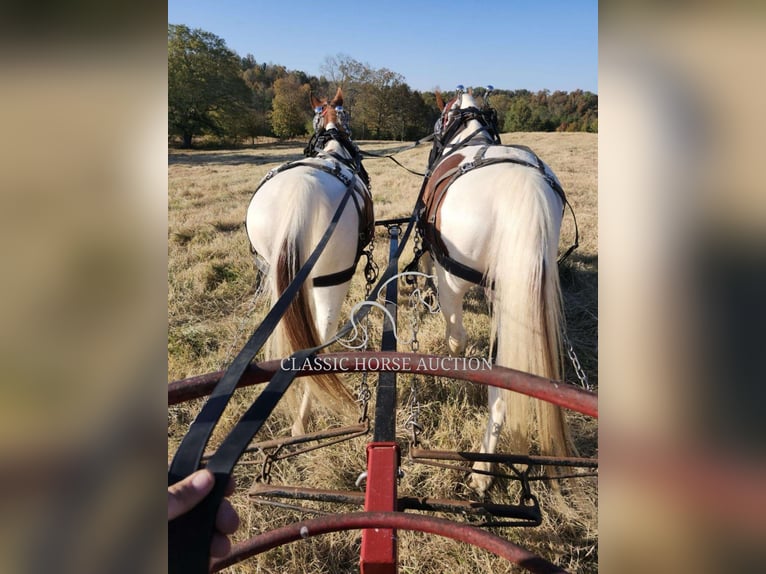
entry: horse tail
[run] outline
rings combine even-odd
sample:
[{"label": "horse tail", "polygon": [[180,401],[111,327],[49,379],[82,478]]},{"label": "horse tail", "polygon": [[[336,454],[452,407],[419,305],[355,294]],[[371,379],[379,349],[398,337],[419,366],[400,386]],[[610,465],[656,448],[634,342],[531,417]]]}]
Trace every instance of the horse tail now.
[{"label": "horse tail", "polygon": [[[555,193],[534,170],[515,168],[512,177],[518,178],[512,194],[503,194],[502,200],[496,202],[493,242],[489,252],[488,284],[494,284],[494,297],[492,301],[492,324],[497,334],[497,364],[556,380],[561,379],[562,367],[561,341],[563,310],[557,262],[561,206]],[[540,453],[552,456],[567,456],[573,451],[563,411],[558,406],[511,391],[503,391],[506,408],[506,420],[514,448],[529,452],[532,437],[536,436]]]},{"label": "horse tail", "polygon": [[[303,247],[306,243],[303,236],[311,227],[310,223],[318,208],[312,200],[316,195],[316,191],[297,182],[291,193],[285,193],[283,199],[287,204],[285,213],[291,214],[285,218],[278,229],[274,244],[281,247],[273,252],[269,266],[274,271],[270,275],[270,282],[272,301],[276,300],[285,290],[297,274],[304,256],[308,257],[309,253],[302,253]],[[271,357],[285,358],[297,350],[315,347],[323,342],[317,332],[315,318],[309,298],[309,288],[311,276],[301,287],[276,328],[271,338]],[[317,398],[327,407],[338,413],[345,414],[355,407],[355,399],[336,374],[322,373],[302,378]],[[295,407],[295,400],[290,400],[291,406]]]}]

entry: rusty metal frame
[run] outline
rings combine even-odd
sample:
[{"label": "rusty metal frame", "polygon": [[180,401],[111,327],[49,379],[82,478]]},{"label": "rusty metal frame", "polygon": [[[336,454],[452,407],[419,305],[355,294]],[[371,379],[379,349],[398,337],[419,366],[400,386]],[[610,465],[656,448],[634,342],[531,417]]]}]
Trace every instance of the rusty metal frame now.
[{"label": "rusty metal frame", "polygon": [[[245,466],[254,465],[261,465],[261,475],[260,479],[269,482],[271,468],[274,463],[301,455],[309,452],[355,439],[369,433],[369,420],[358,424],[309,433],[293,437],[283,437],[251,444],[243,453],[260,453],[264,456],[258,460],[241,460],[238,464]],[[316,441],[318,444],[290,450],[289,447],[305,444]],[[210,457],[213,453],[204,453],[203,461]]]},{"label": "rusty metal frame", "polygon": [[[493,365],[491,369],[468,369],[460,366],[464,358],[386,351],[354,352],[318,354],[322,361],[322,372],[381,372],[392,371],[446,377],[515,391],[598,419],[598,394],[575,386],[501,366]],[[223,374],[223,370],[172,382],[168,386],[168,405],[173,405],[208,395]],[[280,359],[250,365],[239,383],[238,388],[267,382],[280,369]],[[310,368],[301,369],[297,376],[309,376],[314,371]]]},{"label": "rusty metal frame", "polygon": [[[500,504],[482,501],[472,501],[409,496],[397,496],[396,510],[402,512],[409,510],[444,513],[482,518],[486,520],[502,518],[520,520],[512,526],[534,526],[539,525],[541,518],[539,510],[532,506],[522,504],[518,505]],[[251,498],[258,499],[258,503],[270,505],[274,502],[270,500],[260,500],[261,497],[278,498],[339,504],[354,506],[364,506],[365,493],[360,491],[348,491],[256,483],[254,483],[248,493]],[[328,512],[310,508],[292,506],[291,510],[321,514],[329,514]],[[498,523],[474,523],[473,526],[494,526]]]},{"label": "rusty metal frame", "polygon": [[484,549],[536,574],[567,574],[567,571],[515,544],[489,532],[469,525],[435,517],[397,512],[361,512],[325,516],[288,525],[256,536],[235,545],[228,556],[213,562],[211,571],[218,571],[251,557],[276,547],[327,533],[360,529],[410,530],[427,533],[449,538]]},{"label": "rusty metal frame", "polygon": [[[452,378],[514,391],[598,418],[598,395],[590,391],[505,367],[493,366],[489,369],[471,369],[460,366],[461,358],[387,351],[369,352],[355,352],[321,354],[323,372],[395,372],[425,374]],[[488,550],[533,572],[566,572],[554,565],[505,540],[471,525],[433,517],[395,512],[372,512],[329,515],[270,531],[235,546],[229,556],[214,563],[213,568],[217,570],[274,547],[307,537],[342,530],[378,528],[392,530],[414,530],[453,538]],[[168,387],[168,404],[172,405],[209,395],[224,371],[220,371],[170,383]],[[280,360],[250,364],[237,387],[244,387],[268,381],[280,367]],[[311,367],[299,371],[298,376],[311,375]],[[455,453],[462,461],[468,453]],[[567,463],[562,459],[555,459],[560,463]]]}]

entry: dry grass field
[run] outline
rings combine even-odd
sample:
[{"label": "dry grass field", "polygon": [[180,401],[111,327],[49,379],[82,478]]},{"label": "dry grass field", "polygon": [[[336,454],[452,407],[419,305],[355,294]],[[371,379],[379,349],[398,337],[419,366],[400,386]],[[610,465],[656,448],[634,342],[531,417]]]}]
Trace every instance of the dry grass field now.
[{"label": "dry grass field", "polygon": [[[168,380],[174,380],[226,368],[268,310],[270,304],[256,293],[256,274],[242,223],[250,197],[261,177],[273,166],[302,157],[303,141],[220,151],[170,151],[168,204]],[[502,135],[503,142],[528,145],[555,170],[575,210],[580,230],[580,247],[561,268],[569,336],[593,387],[597,389],[597,135],[584,133],[515,133]],[[532,484],[543,508],[543,524],[536,528],[494,529],[498,533],[572,572],[597,572],[597,542],[596,477],[562,481],[562,495],[552,492],[546,483]],[[417,395],[421,405],[422,443],[428,448],[477,451],[486,420],[486,390],[443,378],[416,380]],[[311,572],[358,573],[360,532],[331,534],[276,549],[229,569],[234,572],[288,574]],[[486,552],[456,542],[415,533],[399,533],[400,572],[468,574],[478,572],[501,573],[523,571]],[[273,483],[359,491],[353,482],[365,468],[365,445],[370,435],[275,464],[272,473]],[[462,472],[421,466],[409,461],[404,407],[412,380],[400,375],[397,432],[403,452],[400,494],[469,500],[474,496],[466,487],[467,475]],[[387,159],[368,159],[377,219],[410,215],[421,181]],[[301,519],[297,512],[260,505],[246,494],[260,472],[260,464],[240,464],[235,471],[238,487],[233,501],[243,519],[236,540]],[[465,299],[468,356],[487,357],[490,344],[484,297],[480,288],[473,288]],[[168,408],[168,457],[173,454],[202,403],[196,401]],[[420,352],[445,354],[443,317],[419,311]],[[570,415],[574,436],[582,457],[597,455],[597,423],[580,415]],[[213,437],[214,447],[256,397],[259,390],[246,389],[237,393]],[[289,435],[292,422],[286,412],[278,410],[258,436],[258,440]],[[517,482],[500,479],[489,492],[492,501],[517,502]],[[423,171],[430,148],[426,145],[396,155],[398,160],[417,171]],[[399,328],[407,339],[413,313],[407,306],[408,287],[400,286]],[[342,318],[344,322],[352,305],[365,297],[360,264]],[[347,422],[334,414],[320,410],[308,430],[319,430]],[[382,269],[386,263],[388,246],[382,231],[377,231],[375,257]],[[363,150],[379,152],[400,147],[394,142],[362,142],[357,142]],[[575,234],[567,211],[560,248],[567,248]],[[382,319],[377,311],[372,313],[373,342],[379,343]],[[306,502],[313,509],[334,511],[358,509]],[[356,390],[360,376],[346,376],[348,387]],[[567,380],[577,381],[572,369],[567,364]],[[402,263],[410,262],[411,250],[406,249]],[[243,462],[257,461],[254,455]]]}]

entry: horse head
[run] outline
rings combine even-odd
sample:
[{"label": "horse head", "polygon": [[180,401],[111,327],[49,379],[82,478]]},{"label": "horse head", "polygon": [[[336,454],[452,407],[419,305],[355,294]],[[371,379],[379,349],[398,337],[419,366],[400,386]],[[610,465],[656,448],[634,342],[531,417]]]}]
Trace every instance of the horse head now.
[{"label": "horse head", "polygon": [[487,87],[487,91],[483,95],[481,108],[477,103],[471,88],[467,90],[461,85],[457,85],[456,95],[445,104],[441,92],[436,91],[436,102],[441,114],[434,127],[434,146],[428,166],[433,166],[436,161],[445,155],[446,148],[451,148],[449,153],[455,150],[458,145],[476,144],[480,143],[499,144],[500,140],[497,124],[497,115],[495,110],[490,107],[488,98],[493,89],[491,85]]},{"label": "horse head", "polygon": [[315,131],[304,151],[304,155],[312,157],[323,154],[328,154],[344,162],[356,172],[367,187],[370,188],[370,179],[361,161],[361,153],[356,145],[351,139],[351,131],[349,125],[349,115],[343,107],[343,95],[342,90],[339,86],[333,100],[328,102],[327,98],[319,99],[312,93],[310,97],[311,104],[314,111],[313,125]]},{"label": "horse head", "polygon": [[315,133],[327,130],[336,129],[350,137],[350,129],[348,123],[348,115],[343,106],[343,96],[342,89],[339,87],[333,100],[329,102],[326,98],[320,100],[312,93],[310,96],[311,104],[315,114],[313,122]]}]

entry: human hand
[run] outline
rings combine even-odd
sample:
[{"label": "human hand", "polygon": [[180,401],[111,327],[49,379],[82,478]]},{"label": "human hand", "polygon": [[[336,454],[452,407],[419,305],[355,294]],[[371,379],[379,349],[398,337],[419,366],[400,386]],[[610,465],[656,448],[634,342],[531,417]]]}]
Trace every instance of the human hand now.
[{"label": "human hand", "polygon": [[[168,522],[192,509],[204,499],[213,489],[215,478],[210,471],[203,469],[195,472],[184,479],[168,487]],[[221,503],[216,514],[215,531],[211,544],[210,554],[214,557],[222,557],[227,555],[231,548],[231,543],[227,535],[234,533],[239,525],[239,518],[236,512],[228,500],[224,499]],[[233,493],[235,484],[233,478],[226,487],[226,497]]]}]

